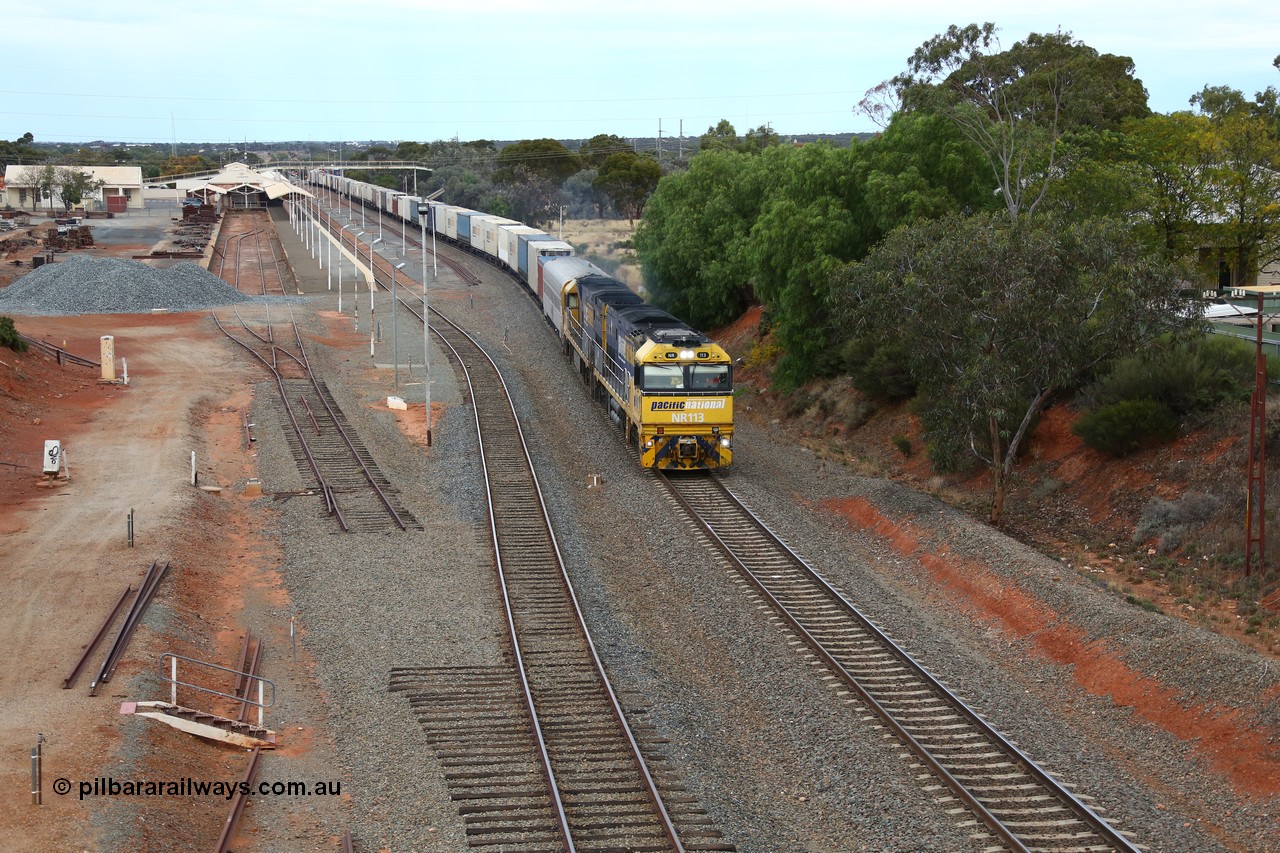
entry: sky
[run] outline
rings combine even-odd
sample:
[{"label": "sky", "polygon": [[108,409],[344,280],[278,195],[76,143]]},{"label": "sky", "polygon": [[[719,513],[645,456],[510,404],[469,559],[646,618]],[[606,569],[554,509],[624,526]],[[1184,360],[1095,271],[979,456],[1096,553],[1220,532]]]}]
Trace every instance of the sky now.
[{"label": "sky", "polygon": [[697,136],[725,118],[741,133],[766,124],[779,134],[868,132],[878,128],[855,108],[870,88],[904,70],[913,49],[953,24],[994,22],[1005,48],[1033,32],[1065,31],[1099,52],[1130,56],[1157,113],[1188,109],[1188,99],[1206,85],[1227,85],[1250,96],[1269,85],[1279,88],[1280,4],[1273,0],[1056,2],[980,2],[820,0],[649,0],[643,3],[602,0],[342,0],[278,0],[159,3],[152,0],[0,0],[6,34],[0,47],[0,139],[15,139],[27,132],[46,142],[262,142],[292,140],[584,139],[603,132],[627,138]]}]

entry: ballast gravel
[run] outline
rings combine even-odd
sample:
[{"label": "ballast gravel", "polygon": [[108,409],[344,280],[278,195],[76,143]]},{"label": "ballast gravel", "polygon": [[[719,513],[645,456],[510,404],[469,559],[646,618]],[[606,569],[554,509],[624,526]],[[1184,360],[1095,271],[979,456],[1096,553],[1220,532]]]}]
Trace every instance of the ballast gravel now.
[{"label": "ballast gravel", "polygon": [[70,255],[66,259],[38,267],[0,292],[0,313],[33,316],[148,313],[158,310],[180,312],[254,301],[253,297],[248,296],[192,262],[183,262],[165,269],[157,269],[141,262],[119,258]]}]

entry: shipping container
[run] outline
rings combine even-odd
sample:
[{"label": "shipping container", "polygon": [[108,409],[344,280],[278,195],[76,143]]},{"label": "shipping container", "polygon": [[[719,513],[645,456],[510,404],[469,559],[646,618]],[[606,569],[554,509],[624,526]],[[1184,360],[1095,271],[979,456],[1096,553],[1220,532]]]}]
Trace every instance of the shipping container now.
[{"label": "shipping container", "polygon": [[541,297],[542,292],[540,279],[541,259],[556,257],[571,257],[575,254],[573,247],[566,242],[555,240],[535,241],[528,244],[528,252],[529,266],[527,283],[532,291]]},{"label": "shipping container", "polygon": [[518,263],[519,237],[534,234],[543,234],[542,230],[521,224],[503,225],[498,227],[498,261],[513,273],[518,273]]},{"label": "shipping container", "polygon": [[472,235],[471,220],[485,216],[483,213],[465,208],[459,208],[449,217],[456,222],[454,232],[451,236],[460,244],[465,247],[472,245]]},{"label": "shipping container", "polygon": [[473,226],[472,241],[473,248],[491,258],[498,259],[498,228],[503,225],[518,225],[522,224],[514,220],[497,216],[488,215],[480,218],[480,227],[477,231]]},{"label": "shipping container", "polygon": [[[529,246],[530,242],[551,241],[557,239],[544,231],[533,234],[518,236],[517,262],[516,268],[521,280],[529,284],[532,290],[535,283],[530,277],[529,254]],[[536,278],[536,254],[533,273]]]}]

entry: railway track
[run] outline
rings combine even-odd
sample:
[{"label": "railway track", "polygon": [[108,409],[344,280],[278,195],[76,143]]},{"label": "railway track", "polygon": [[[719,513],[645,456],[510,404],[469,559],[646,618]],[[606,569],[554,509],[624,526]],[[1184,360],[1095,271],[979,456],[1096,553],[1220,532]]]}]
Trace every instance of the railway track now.
[{"label": "railway track", "polygon": [[278,240],[269,217],[259,211],[239,212],[227,219],[227,223],[236,223],[235,227],[246,227],[250,229],[227,235],[220,234],[219,245],[215,253],[219,257],[216,275],[239,290],[256,295],[287,294],[284,274],[281,267],[285,262],[276,247]]},{"label": "railway track", "polygon": [[395,489],[379,469],[322,380],[312,370],[296,323],[290,318],[291,344],[278,344],[268,315],[264,333],[253,329],[236,310],[235,316],[249,340],[233,335],[214,314],[213,319],[222,332],[261,362],[274,377],[290,427],[284,435],[301,471],[310,470],[315,480],[314,490],[324,497],[328,514],[332,515],[344,532],[385,532],[393,530],[422,529],[421,524],[404,508]]},{"label": "railway track", "polygon": [[739,574],[835,677],[843,694],[855,697],[910,749],[924,767],[977,819],[974,836],[1016,851],[1137,851],[1137,847],[969,708],[788,547],[715,476],[680,477],[657,474],[670,496]]},{"label": "railway track", "polygon": [[490,536],[510,641],[513,666],[487,670],[404,668],[392,670],[390,689],[406,693],[446,769],[452,797],[459,802],[470,846],[512,850],[733,850],[662,760],[641,746],[646,737],[632,729],[608,680],[574,595],[511,399],[496,365],[470,335],[435,311],[431,328],[463,371],[473,405],[489,508]]}]

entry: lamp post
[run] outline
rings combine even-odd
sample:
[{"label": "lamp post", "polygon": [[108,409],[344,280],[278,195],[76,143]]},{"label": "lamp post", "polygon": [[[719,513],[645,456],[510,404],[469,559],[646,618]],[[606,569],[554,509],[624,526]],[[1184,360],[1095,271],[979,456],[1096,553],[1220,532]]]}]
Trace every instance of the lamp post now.
[{"label": "lamp post", "polygon": [[355,316],[358,324],[358,259],[358,246],[361,238],[365,233],[363,230],[355,234],[353,249],[354,250],[356,282],[353,286],[355,306]]},{"label": "lamp post", "polygon": [[[426,273],[426,253],[425,249],[426,229],[426,217],[430,216],[431,210],[429,206],[425,212],[420,207],[419,218],[422,234],[423,256],[422,258],[423,314],[424,331],[423,336],[424,394],[425,402],[426,436],[427,446],[431,447],[431,393],[429,371],[429,324],[428,281]],[[434,221],[433,223],[433,250],[434,248]]]},{"label": "lamp post", "polygon": [[369,246],[370,270],[370,324],[371,328],[370,341],[370,351],[371,357],[375,355],[376,331],[376,268],[374,264],[374,246],[383,239],[380,237],[372,239]]},{"label": "lamp post", "polygon": [[396,271],[403,268],[407,263],[402,262],[392,267],[391,280],[391,287],[392,339],[393,367],[393,380],[394,386],[398,391],[398,364],[399,360],[398,349],[397,314]]}]

